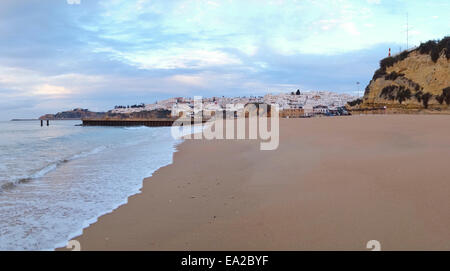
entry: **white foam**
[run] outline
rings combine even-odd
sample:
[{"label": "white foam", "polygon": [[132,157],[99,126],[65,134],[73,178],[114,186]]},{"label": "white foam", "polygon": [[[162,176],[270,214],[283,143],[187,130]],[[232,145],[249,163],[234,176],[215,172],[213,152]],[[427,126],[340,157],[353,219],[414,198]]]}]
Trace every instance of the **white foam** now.
[{"label": "white foam", "polygon": [[151,127],[143,126],[137,126],[135,127],[123,127],[123,129],[128,130],[138,130],[147,129],[151,129]]},{"label": "white foam", "polygon": [[83,229],[96,222],[100,216],[111,212],[120,206],[127,203],[130,196],[140,193],[144,178],[151,176],[156,170],[173,162],[173,154],[176,150],[176,146],[183,141],[172,138],[168,127],[154,128],[143,127],[131,133],[127,129],[91,128],[79,127],[76,134],[67,138],[56,138],[42,146],[45,151],[37,154],[45,155],[70,152],[73,154],[60,156],[69,158],[64,159],[60,158],[33,174],[38,180],[33,180],[10,190],[4,195],[0,195],[0,249],[17,250],[52,250],[58,247],[64,247],[68,241],[82,233]]}]

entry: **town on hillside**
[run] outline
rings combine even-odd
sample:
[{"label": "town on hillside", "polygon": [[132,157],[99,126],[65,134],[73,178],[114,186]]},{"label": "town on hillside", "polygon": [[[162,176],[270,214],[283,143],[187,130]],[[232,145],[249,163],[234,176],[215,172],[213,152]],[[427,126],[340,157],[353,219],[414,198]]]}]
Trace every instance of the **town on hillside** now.
[{"label": "town on hillside", "polygon": [[[299,90],[290,93],[270,94],[264,96],[236,97],[216,97],[202,98],[202,110],[211,112],[224,111],[237,111],[244,110],[243,105],[250,104],[259,104],[278,105],[281,117],[305,117],[316,115],[341,115],[348,114],[344,107],[347,103],[356,99],[357,97],[349,94],[324,91],[317,91],[301,92]],[[113,114],[134,114],[139,112],[159,110],[165,110],[170,111],[173,117],[179,116],[183,114],[193,114],[197,111],[194,107],[194,98],[178,97],[174,97],[151,104],[143,104],[128,106],[117,106],[108,113]]]}]

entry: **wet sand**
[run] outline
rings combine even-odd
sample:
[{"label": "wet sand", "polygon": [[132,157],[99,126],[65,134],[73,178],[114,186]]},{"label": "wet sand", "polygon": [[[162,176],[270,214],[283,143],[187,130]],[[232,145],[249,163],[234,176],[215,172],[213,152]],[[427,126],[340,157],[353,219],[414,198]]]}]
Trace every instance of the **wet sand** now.
[{"label": "wet sand", "polygon": [[373,239],[380,241],[383,250],[450,250],[450,116],[412,115],[380,115],[305,119],[281,119],[279,149],[272,151],[261,151],[257,140],[187,140],[179,146],[173,164],[160,169],[144,181],[142,193],[131,197],[128,203],[109,214],[103,216],[75,239],[80,241],[82,250],[366,250],[366,242]]}]

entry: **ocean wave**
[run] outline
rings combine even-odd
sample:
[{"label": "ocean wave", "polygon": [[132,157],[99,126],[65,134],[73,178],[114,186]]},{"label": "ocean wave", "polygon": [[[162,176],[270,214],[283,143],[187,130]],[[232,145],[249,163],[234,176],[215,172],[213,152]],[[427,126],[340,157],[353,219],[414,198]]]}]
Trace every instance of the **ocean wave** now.
[{"label": "ocean wave", "polygon": [[[50,251],[58,248],[65,247],[69,241],[78,236],[82,235],[84,229],[97,222],[100,217],[104,215],[112,212],[121,206],[127,204],[130,197],[137,194],[141,193],[143,183],[142,182],[143,178],[150,177],[158,170],[162,167],[169,165],[173,163],[173,154],[178,151],[176,147],[183,141],[174,141],[170,149],[170,161],[164,162],[158,165],[150,172],[138,177],[139,180],[141,180],[138,185],[135,185],[130,193],[122,200],[116,202],[106,210],[99,211],[94,215],[90,218],[84,220],[79,228],[73,231],[68,234],[64,241],[58,242],[51,247],[48,247],[42,250]],[[149,126],[145,128],[150,128]]]},{"label": "ocean wave", "polygon": [[[177,151],[176,147],[183,140],[175,140],[170,134],[170,127],[133,127],[97,128],[76,130],[73,135],[65,135],[47,144],[39,145],[41,141],[32,142],[32,150],[42,150],[29,154],[25,145],[22,151],[11,157],[11,162],[24,161],[27,168],[15,167],[19,170],[24,170],[11,176],[14,171],[7,167],[1,173],[6,172],[0,178],[0,186],[3,180],[9,180],[26,176],[5,187],[12,190],[4,193],[5,197],[1,197],[5,204],[0,209],[0,216],[4,217],[0,226],[8,229],[8,233],[2,232],[0,250],[52,250],[57,247],[64,247],[68,241],[80,235],[83,229],[96,221],[99,217],[116,209],[120,206],[127,203],[130,196],[140,193],[143,179],[152,175],[156,170],[173,162],[173,153]],[[65,158],[51,163],[41,164],[41,170],[29,171],[40,167],[33,163],[41,163],[50,158],[52,162],[58,158]],[[31,159],[31,157],[40,157],[38,161]],[[19,220],[21,224],[8,223]],[[87,151],[81,152],[90,146],[94,146]],[[31,177],[44,177],[36,180]],[[33,228],[32,232],[26,229]]]},{"label": "ocean wave", "polygon": [[123,129],[128,130],[139,130],[146,129],[150,129],[150,127],[146,126],[137,126],[135,127],[123,127]]},{"label": "ocean wave", "polygon": [[4,191],[9,190],[20,184],[30,183],[33,180],[38,179],[43,177],[47,174],[55,170],[60,166],[71,161],[78,159],[83,158],[99,153],[108,147],[106,146],[101,146],[89,151],[81,152],[72,156],[68,158],[58,160],[49,164],[42,168],[38,170],[29,176],[25,176],[18,178],[14,180],[2,182],[0,186],[0,193]]}]

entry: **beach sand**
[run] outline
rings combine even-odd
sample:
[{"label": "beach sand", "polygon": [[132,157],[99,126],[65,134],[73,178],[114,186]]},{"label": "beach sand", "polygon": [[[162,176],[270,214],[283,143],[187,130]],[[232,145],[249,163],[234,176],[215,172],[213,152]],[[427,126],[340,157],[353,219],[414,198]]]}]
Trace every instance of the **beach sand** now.
[{"label": "beach sand", "polygon": [[412,115],[375,115],[346,117],[280,120],[280,147],[273,151],[261,151],[257,140],[187,140],[179,146],[173,164],[160,169],[144,181],[142,192],[130,198],[127,204],[100,218],[98,222],[85,229],[81,236],[74,238],[80,242],[82,250],[366,250],[368,240],[379,240],[382,250],[450,250],[450,116]]}]

